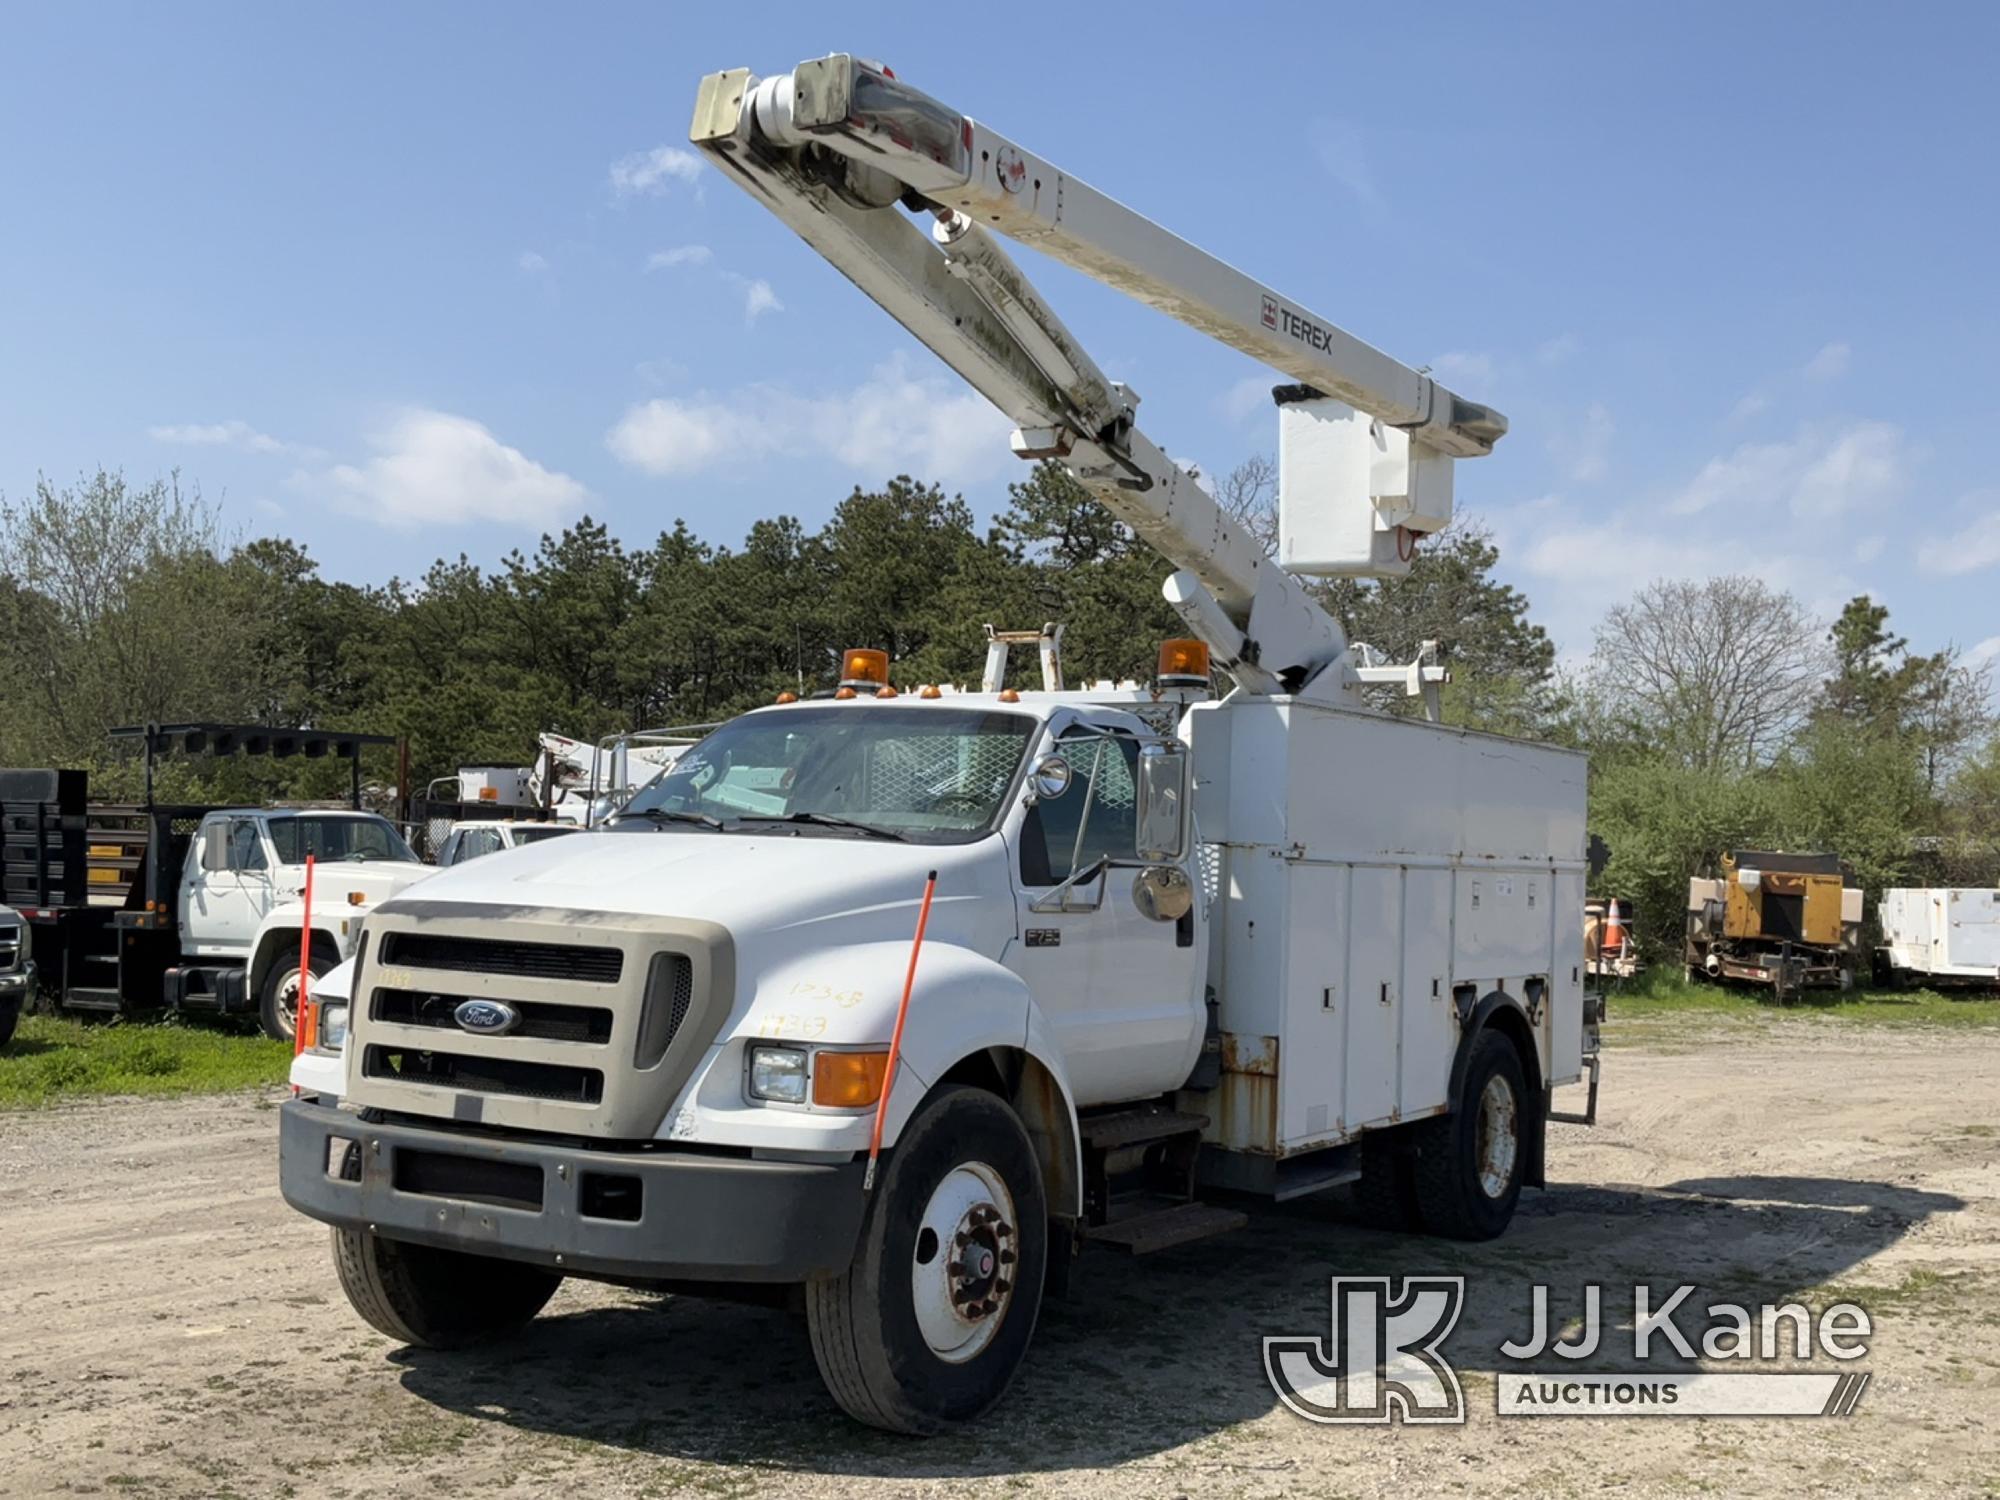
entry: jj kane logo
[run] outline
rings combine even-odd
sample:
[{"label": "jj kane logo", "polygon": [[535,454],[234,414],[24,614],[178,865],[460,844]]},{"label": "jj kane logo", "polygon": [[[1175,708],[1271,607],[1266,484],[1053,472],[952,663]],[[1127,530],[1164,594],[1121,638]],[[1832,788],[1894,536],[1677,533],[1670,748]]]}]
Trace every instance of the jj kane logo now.
[{"label": "jj kane logo", "polygon": [[[1498,1416],[1748,1416],[1847,1415],[1856,1409],[1870,1376],[1850,1366],[1865,1357],[1873,1326],[1865,1309],[1844,1301],[1816,1311],[1796,1302],[1757,1305],[1711,1302],[1699,1316],[1689,1303],[1696,1289],[1683,1284],[1662,1298],[1646,1284],[1632,1287],[1629,1354],[1606,1335],[1604,1290],[1596,1284],[1584,1286],[1582,1316],[1565,1325],[1552,1319],[1548,1286],[1533,1286],[1529,1334],[1501,1343],[1496,1403]],[[1464,1278],[1412,1276],[1393,1291],[1389,1277],[1332,1279],[1329,1336],[1266,1337],[1262,1345],[1266,1377],[1287,1409],[1315,1423],[1464,1423],[1466,1409],[1460,1380],[1441,1350],[1464,1310]],[[1850,1368],[1800,1368],[1824,1359]]]}]

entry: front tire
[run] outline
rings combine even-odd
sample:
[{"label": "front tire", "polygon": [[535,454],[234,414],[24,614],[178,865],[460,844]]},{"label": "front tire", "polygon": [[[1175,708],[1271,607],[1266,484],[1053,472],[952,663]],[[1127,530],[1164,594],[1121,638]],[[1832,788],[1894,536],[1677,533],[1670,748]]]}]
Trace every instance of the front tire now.
[{"label": "front tire", "polygon": [[520,1263],[385,1239],[364,1230],[336,1228],[332,1231],[334,1258],[339,1281],[355,1311],[374,1328],[402,1344],[449,1350],[490,1342],[519,1331],[545,1306],[562,1281],[561,1275]]},{"label": "front tire", "polygon": [[[288,954],[267,973],[260,999],[260,1023],[266,1035],[277,1041],[293,1042],[296,1034],[300,967],[296,959]],[[316,978],[334,968],[334,961],[315,946],[309,958],[310,973]]]},{"label": "front tire", "polygon": [[1454,1112],[1424,1121],[1416,1128],[1415,1195],[1424,1226],[1431,1234],[1468,1241],[1490,1240],[1504,1231],[1513,1216],[1522,1185],[1532,1113],[1521,1059],[1512,1042],[1498,1030],[1486,1029],[1475,1039]]},{"label": "front tire", "polygon": [[870,1200],[854,1262],[845,1273],[807,1284],[806,1309],[816,1363],[834,1400],[855,1420],[887,1431],[932,1435],[985,1413],[1003,1396],[1026,1352],[1042,1301],[1047,1261],[1047,1216],[1039,1165],[1020,1119],[998,1097],[974,1088],[952,1085],[925,1103],[904,1129]]}]

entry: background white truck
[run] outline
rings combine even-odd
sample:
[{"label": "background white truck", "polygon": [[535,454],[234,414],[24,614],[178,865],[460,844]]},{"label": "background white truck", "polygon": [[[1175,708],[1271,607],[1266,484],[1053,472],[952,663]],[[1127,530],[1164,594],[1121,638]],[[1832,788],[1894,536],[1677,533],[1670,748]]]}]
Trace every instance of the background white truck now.
[{"label": "background white truck", "polygon": [[1991,987],[2000,987],[2000,888],[1893,888],[1883,891],[1877,906],[1883,941],[1878,954],[1879,965],[1893,982]]},{"label": "background white truck", "polygon": [[[1293,573],[1395,574],[1450,514],[1452,460],[1487,451],[1506,425],[874,66],[840,54],[760,82],[739,71],[702,81],[694,142],[1018,422],[1021,454],[1056,458],[1178,568],[1165,589],[1193,636],[1166,644],[1149,688],[1015,692],[895,682],[881,652],[847,652],[834,701],[784,702],[721,726],[632,799],[608,829],[472,862],[374,910],[355,961],[320,990],[346,1017],[340,1101],[300,1097],[282,1108],[281,1181],[289,1202],[332,1225],[336,1268],[356,1311],[393,1338],[448,1347],[516,1330],[569,1274],[686,1292],[751,1282],[796,1286],[827,1388],[856,1419],[897,1431],[934,1432],[990,1408],[1020,1365],[1044,1292],[1088,1240],[1140,1254],[1236,1227],[1244,1215],[1202,1190],[1284,1199],[1352,1182],[1383,1221],[1473,1239],[1502,1231],[1524,1184],[1541,1182],[1553,1089],[1596,1078],[1595,1023],[1582,986],[1585,761],[1575,753],[1368,711],[1365,683],[1435,687],[1437,668],[1369,665]],[[990,236],[1011,233],[1281,368],[1282,568],[1137,428],[1135,394],[1105,379]],[[1211,699],[1212,665],[1235,685]]]}]

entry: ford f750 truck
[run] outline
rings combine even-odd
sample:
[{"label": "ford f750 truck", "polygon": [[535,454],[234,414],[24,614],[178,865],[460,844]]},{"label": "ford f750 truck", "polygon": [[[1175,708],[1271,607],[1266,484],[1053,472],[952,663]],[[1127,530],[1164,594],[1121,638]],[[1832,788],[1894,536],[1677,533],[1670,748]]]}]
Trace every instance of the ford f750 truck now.
[{"label": "ford f750 truck", "polygon": [[[759,1283],[797,1288],[826,1387],[861,1422],[928,1433],[979,1415],[1001,1397],[1030,1340],[1044,1293],[1085,1243],[1145,1254],[1243,1223],[1224,1195],[1286,1199],[1352,1183],[1384,1222],[1472,1239],[1501,1232],[1524,1185],[1542,1182],[1553,1090],[1596,1076],[1595,1027],[1582,986],[1585,762],[1579,754],[1376,711],[1366,695],[1399,684],[1434,707],[1442,668],[1375,666],[1315,602],[1297,573],[1395,575],[1450,514],[1452,461],[1489,450],[1506,422],[1350,337],[876,67],[839,54],[762,81],[738,71],[703,80],[692,136],[699,147],[1015,419],[1017,452],[1057,460],[1178,568],[1165,588],[1192,634],[1164,645],[1150,685],[1064,690],[1050,632],[1042,691],[957,692],[896,677],[881,652],[846,652],[833,698],[780,702],[727,723],[685,753],[605,828],[457,866],[371,910],[354,960],[318,987],[327,1026],[296,1077],[339,1079],[283,1107],[280,1176],[289,1202],[331,1225],[338,1276],[359,1314],[399,1341],[450,1348],[518,1330],[569,1275],[688,1293]],[[1105,379],[1000,248],[993,231],[1014,234],[1268,361],[1299,383],[1278,390],[1284,519],[1275,561],[1135,425],[1136,394]]]}]

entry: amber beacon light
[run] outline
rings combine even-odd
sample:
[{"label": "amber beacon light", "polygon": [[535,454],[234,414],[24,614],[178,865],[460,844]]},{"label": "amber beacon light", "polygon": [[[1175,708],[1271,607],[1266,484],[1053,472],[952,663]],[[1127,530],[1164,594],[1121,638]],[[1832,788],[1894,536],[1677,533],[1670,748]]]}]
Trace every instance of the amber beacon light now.
[{"label": "amber beacon light", "polygon": [[1158,675],[1161,685],[1166,687],[1207,686],[1209,681],[1209,653],[1206,643],[1192,638],[1175,638],[1162,642],[1158,659]]}]

